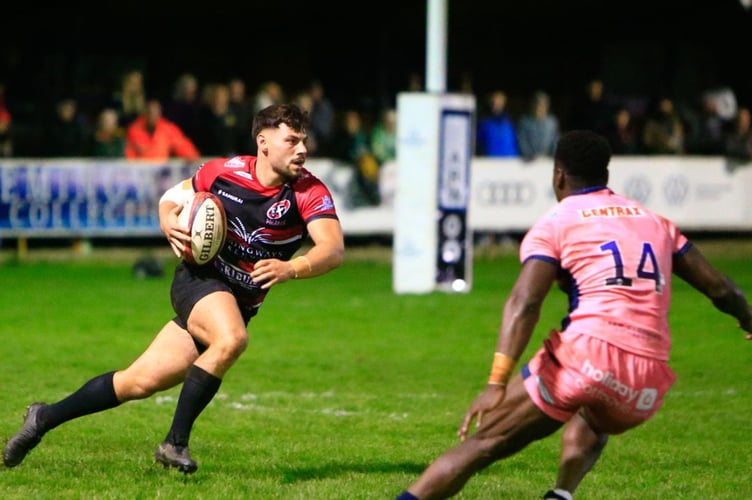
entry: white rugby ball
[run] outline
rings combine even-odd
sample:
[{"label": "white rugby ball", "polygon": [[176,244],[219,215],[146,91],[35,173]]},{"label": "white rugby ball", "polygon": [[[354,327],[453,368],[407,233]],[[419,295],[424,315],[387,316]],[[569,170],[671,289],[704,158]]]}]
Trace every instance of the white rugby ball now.
[{"label": "white rugby ball", "polygon": [[190,230],[191,239],[190,243],[186,243],[183,249],[183,259],[189,263],[203,265],[211,261],[219,252],[222,248],[225,240],[227,223],[225,211],[220,199],[210,192],[197,192],[186,203],[179,216],[180,222]]}]

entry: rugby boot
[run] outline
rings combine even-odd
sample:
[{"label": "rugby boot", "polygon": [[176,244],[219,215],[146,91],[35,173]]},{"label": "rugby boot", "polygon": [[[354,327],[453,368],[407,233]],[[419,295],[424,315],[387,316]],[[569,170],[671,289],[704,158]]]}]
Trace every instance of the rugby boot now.
[{"label": "rugby boot", "polygon": [[543,499],[544,500],[566,500],[568,499],[564,496],[558,493],[553,490],[550,490],[544,494]]},{"label": "rugby boot", "polygon": [[178,446],[166,442],[162,442],[154,453],[154,459],[158,462],[162,463],[165,468],[173,467],[186,474],[191,474],[197,470],[198,464],[191,458],[188,447]]},{"label": "rugby boot", "polygon": [[6,467],[14,467],[20,464],[31,450],[39,444],[45,432],[38,422],[38,414],[40,409],[47,405],[45,403],[37,402],[28,406],[25,414],[22,428],[18,433],[8,440],[3,451],[3,461]]}]

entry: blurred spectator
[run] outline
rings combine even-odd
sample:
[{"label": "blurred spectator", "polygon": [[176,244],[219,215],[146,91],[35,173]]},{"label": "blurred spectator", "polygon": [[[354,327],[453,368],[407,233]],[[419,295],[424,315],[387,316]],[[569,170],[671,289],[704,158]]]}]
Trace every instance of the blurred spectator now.
[{"label": "blurred spectator", "polygon": [[128,71],[122,76],[120,88],[116,90],[113,96],[111,106],[117,111],[121,126],[126,127],[144,112],[146,99],[146,95],[143,72],[138,69],[133,69]]},{"label": "blurred spectator", "polygon": [[126,131],[126,143],[125,156],[130,159],[140,159],[158,161],[166,161],[173,156],[189,160],[197,160],[201,157],[199,151],[193,143],[182,131],[179,127],[162,116],[162,110],[160,102],[152,98],[147,101],[144,113],[132,122]]},{"label": "blurred spectator", "polygon": [[715,101],[716,110],[718,114],[724,122],[729,123],[736,119],[738,107],[736,95],[732,88],[725,86],[719,86],[708,91],[706,94]]},{"label": "blurred spectator", "polygon": [[637,155],[642,154],[640,125],[638,120],[634,118],[628,108],[624,107],[618,107],[613,116],[610,125],[606,128],[605,136],[608,140],[614,155]]},{"label": "blurred spectator", "polygon": [[111,108],[105,108],[99,114],[97,123],[93,138],[92,155],[96,157],[125,158],[125,131],[119,124],[119,118],[117,112]]},{"label": "blurred spectator", "polygon": [[[309,92],[305,91],[301,91],[296,94],[293,101],[303,111],[311,115],[313,107],[313,100]],[[306,141],[306,145],[308,152],[308,156],[311,157],[319,156],[319,152],[318,141],[315,132],[309,127]]]},{"label": "blurred spectator", "polygon": [[593,79],[587,83],[584,96],[575,102],[571,127],[571,129],[581,129],[590,130],[602,135],[605,135],[611,123],[613,114],[612,107],[606,98],[603,81],[599,79]]},{"label": "blurred spectator", "polygon": [[260,86],[254,98],[253,107],[253,111],[254,115],[259,111],[273,104],[277,104],[283,102],[285,98],[284,92],[280,84],[275,81],[267,81]]},{"label": "blurred spectator", "polygon": [[43,134],[43,156],[52,157],[82,157],[89,156],[91,149],[91,137],[89,127],[84,118],[78,111],[78,103],[74,98],[66,97],[57,101],[52,119],[47,124]]},{"label": "blurred spectator", "polygon": [[171,97],[164,103],[163,110],[163,116],[170,121],[179,127],[192,141],[196,142],[197,138],[199,122],[199,115],[201,104],[199,98],[199,82],[197,78],[194,74],[186,72],[179,75],[174,83]]},{"label": "blurred spectator", "polygon": [[351,202],[353,206],[379,205],[379,165],[371,151],[369,143],[369,135],[365,128],[360,112],[351,109],[346,111],[342,116],[342,127],[338,130],[334,146],[334,157],[343,161],[354,168],[354,183]]},{"label": "blurred spectator", "polygon": [[397,122],[397,111],[393,108],[389,108],[382,111],[380,118],[371,130],[370,137],[370,144],[372,153],[379,165],[382,165],[388,162],[396,160],[397,134],[396,136]]},{"label": "blurred spectator", "polygon": [[475,79],[472,71],[468,70],[464,70],[461,75],[459,86],[458,93],[474,95],[475,93],[474,89],[475,85]]},{"label": "blurred spectator", "polygon": [[406,91],[411,92],[423,92],[424,88],[423,79],[420,73],[416,71],[408,73],[407,82],[407,87]]},{"label": "blurred spectator", "polygon": [[[226,84],[213,83],[204,88],[201,107],[199,115],[199,124],[195,141],[196,145],[203,155],[229,157],[239,154],[237,129],[238,125],[237,118],[230,108],[229,97],[229,88]],[[250,129],[246,134],[250,136]]]},{"label": "blurred spectator", "polygon": [[253,107],[247,95],[246,84],[240,77],[235,77],[230,79],[228,83],[229,95],[229,106],[237,121],[236,128],[236,143],[239,154],[246,154],[255,155],[257,151],[256,143],[252,136],[251,132],[253,115]]},{"label": "blurred spectator", "polygon": [[13,141],[12,118],[10,111],[8,110],[5,98],[5,84],[0,81],[0,157],[11,157],[13,154]]},{"label": "blurred spectator", "polygon": [[316,139],[317,145],[317,152],[319,156],[327,156],[331,155],[332,142],[335,134],[335,109],[330,99],[326,96],[324,87],[322,82],[318,80],[311,81],[308,91],[312,100],[312,108],[310,114],[310,129]]},{"label": "blurred spectator", "polygon": [[545,92],[537,91],[532,97],[529,110],[520,119],[518,126],[518,143],[521,155],[526,160],[532,160],[540,156],[553,156],[560,131],[558,118],[550,112],[550,97]]},{"label": "blurred spectator", "polygon": [[500,90],[495,90],[488,96],[488,110],[478,121],[476,144],[476,153],[480,156],[505,157],[519,157],[516,129],[512,118],[507,110],[507,94]]},{"label": "blurred spectator", "polygon": [[719,103],[717,99],[713,94],[706,92],[701,96],[700,113],[689,128],[686,143],[686,154],[709,155],[719,155],[723,154],[724,148],[724,137],[726,130],[726,123],[719,112]]},{"label": "blurred spectator", "polygon": [[725,136],[725,155],[731,159],[742,163],[746,163],[752,161],[752,115],[749,108],[743,107],[739,107],[737,113],[732,130]]},{"label": "blurred spectator", "polygon": [[672,99],[662,95],[652,105],[644,125],[642,142],[646,153],[657,155],[676,155],[684,153],[685,130],[683,121],[676,110]]},{"label": "blurred spectator", "polygon": [[11,122],[11,116],[7,109],[0,107],[0,157],[11,157],[13,154],[13,142]]}]

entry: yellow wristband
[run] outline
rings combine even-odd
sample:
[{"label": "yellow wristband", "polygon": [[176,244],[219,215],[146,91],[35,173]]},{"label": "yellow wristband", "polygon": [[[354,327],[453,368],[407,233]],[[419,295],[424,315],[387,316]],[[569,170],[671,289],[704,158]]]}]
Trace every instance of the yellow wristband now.
[{"label": "yellow wristband", "polygon": [[516,364],[516,360],[500,352],[495,352],[491,372],[488,382],[488,384],[493,385],[506,386],[507,383]]},{"label": "yellow wristband", "polygon": [[[305,272],[305,275],[310,275],[312,272],[312,266],[309,259],[304,256],[298,256],[291,262],[294,272],[294,279],[297,279],[303,277]],[[297,265],[298,261],[304,265],[302,267]]]}]

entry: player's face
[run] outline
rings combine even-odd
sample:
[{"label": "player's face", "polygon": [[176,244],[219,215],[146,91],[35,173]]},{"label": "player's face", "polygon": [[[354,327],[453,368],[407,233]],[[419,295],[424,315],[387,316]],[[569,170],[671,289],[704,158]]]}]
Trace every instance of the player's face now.
[{"label": "player's face", "polygon": [[285,124],[281,124],[278,128],[265,130],[263,133],[266,139],[266,149],[268,153],[268,159],[273,171],[285,180],[291,180],[300,176],[307,156],[307,148],[305,144],[307,134],[303,132],[299,132],[295,131]]}]

